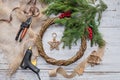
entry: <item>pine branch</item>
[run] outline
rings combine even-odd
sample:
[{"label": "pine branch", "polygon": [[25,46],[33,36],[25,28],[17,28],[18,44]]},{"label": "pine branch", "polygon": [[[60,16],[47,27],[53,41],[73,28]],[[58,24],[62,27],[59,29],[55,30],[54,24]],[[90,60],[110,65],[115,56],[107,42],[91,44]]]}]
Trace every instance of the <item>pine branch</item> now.
[{"label": "pine branch", "polygon": [[[69,46],[70,49],[73,42],[74,43],[76,44],[77,40],[81,39],[82,36],[86,36],[86,37],[88,36],[88,32],[87,29],[89,26],[92,27],[93,33],[93,39],[91,41],[91,46],[95,45],[93,44],[98,44],[99,46],[103,46],[104,44],[104,40],[102,38],[101,34],[99,33],[98,26],[99,26],[102,15],[102,12],[106,10],[107,9],[107,5],[101,0],[100,0],[100,4],[99,4],[95,6],[91,5],[91,3],[89,1],[85,0],[54,0],[56,1],[52,1],[54,2],[50,4],[48,8],[44,13],[49,16],[49,15],[53,14],[58,15],[58,14],[63,12],[70,11],[72,12],[72,14],[70,18],[56,19],[55,23],[56,23],[60,24],[65,25],[65,30],[63,34],[62,41],[63,43],[64,41],[64,46],[62,47]],[[46,0],[48,1],[50,0]],[[97,21],[96,19],[97,17]],[[98,14],[100,15],[97,15]]]}]

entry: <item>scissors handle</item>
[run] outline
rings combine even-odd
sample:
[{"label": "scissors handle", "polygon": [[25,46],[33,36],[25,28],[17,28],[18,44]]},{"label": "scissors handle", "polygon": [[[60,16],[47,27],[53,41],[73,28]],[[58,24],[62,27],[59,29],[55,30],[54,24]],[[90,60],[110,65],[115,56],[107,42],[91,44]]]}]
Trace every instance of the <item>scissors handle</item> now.
[{"label": "scissors handle", "polygon": [[23,29],[21,28],[20,28],[15,38],[16,42],[17,41],[20,35],[20,33],[21,33]]}]

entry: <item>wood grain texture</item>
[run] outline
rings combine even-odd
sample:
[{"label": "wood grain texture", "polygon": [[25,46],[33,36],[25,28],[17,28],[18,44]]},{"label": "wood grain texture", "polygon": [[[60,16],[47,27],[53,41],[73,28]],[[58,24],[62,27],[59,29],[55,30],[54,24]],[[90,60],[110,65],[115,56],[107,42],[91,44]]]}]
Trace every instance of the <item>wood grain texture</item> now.
[{"label": "wood grain texture", "polygon": [[[72,79],[68,79],[64,78],[60,75],[59,76],[59,73],[57,77],[49,77],[48,72],[48,70],[53,69],[58,67],[59,66],[54,66],[45,62],[43,58],[40,57],[38,58],[37,67],[41,69],[40,75],[42,80],[120,80],[120,43],[120,0],[104,0],[107,5],[108,5],[108,9],[104,12],[103,17],[101,23],[101,25],[99,29],[101,32],[103,36],[106,41],[107,45],[106,46],[105,54],[102,62],[101,65],[96,66],[94,67],[88,66],[85,71],[85,73],[81,76],[76,76],[76,77]],[[52,40],[52,35],[51,37],[52,32],[56,32],[58,36],[57,39],[58,40],[60,40],[62,35],[62,33],[64,30],[64,28],[62,27],[53,25],[53,26],[50,27],[45,34],[45,36],[43,39],[44,47],[47,54],[51,57],[53,57],[57,59],[67,59],[73,56],[79,48],[79,45],[75,46],[75,44],[70,51],[68,48],[64,48],[66,49],[62,50],[62,43],[60,46],[60,51],[50,51],[49,49],[49,45],[46,43],[51,40]],[[0,50],[0,80],[38,80],[36,74],[35,74],[29,70],[25,70],[25,71],[20,68],[17,72],[16,74],[15,74],[10,78],[6,75],[8,67],[7,61],[6,61],[4,56],[2,52],[2,50]],[[91,48],[89,47],[89,43],[88,41],[88,46],[87,50],[82,58],[76,62],[68,66],[63,66],[68,72],[69,74],[77,64],[80,63],[81,60],[85,59],[85,57],[87,57],[92,50],[96,49],[96,47]],[[77,43],[80,44],[80,42]]]}]

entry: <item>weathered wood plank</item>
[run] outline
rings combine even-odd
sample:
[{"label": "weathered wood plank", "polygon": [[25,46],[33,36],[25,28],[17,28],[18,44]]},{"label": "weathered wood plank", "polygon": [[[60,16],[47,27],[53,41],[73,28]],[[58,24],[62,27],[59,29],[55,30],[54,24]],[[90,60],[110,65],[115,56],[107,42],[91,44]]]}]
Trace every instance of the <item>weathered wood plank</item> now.
[{"label": "weathered wood plank", "polygon": [[[120,36],[118,35],[120,32],[120,28],[100,28],[100,30],[104,35],[104,37],[107,43],[105,55],[101,66],[98,66],[92,69],[96,69],[97,72],[99,70],[95,68],[100,68],[99,71],[110,71],[108,70],[113,71],[120,71],[119,64],[120,64],[119,59],[120,53],[119,55],[118,51],[120,48],[120,40],[119,42]],[[74,54],[75,56],[75,51],[76,53],[79,48],[79,44],[77,47],[75,45],[74,49],[68,50],[66,47],[66,49],[62,51],[63,50],[58,51],[54,51],[49,53],[49,45],[47,44],[47,40],[45,41],[44,39],[44,44],[48,45],[47,46],[45,49],[46,52],[48,52],[48,55],[57,59],[67,59],[73,56]],[[38,67],[41,69],[52,69],[57,67],[58,66],[54,66],[47,64],[41,57],[39,58],[38,59]],[[7,63],[4,58],[3,55],[4,54],[1,54],[1,58],[0,62],[2,65],[1,67],[0,65],[0,69],[7,69],[8,67]],[[69,66],[65,67],[65,69],[70,70],[68,69],[73,69],[81,60],[80,58],[80,60],[73,64]],[[88,48],[85,54],[86,54],[85,57],[81,58],[83,59],[94,49],[97,47],[92,48],[88,47]],[[46,35],[44,36],[49,36],[47,33],[49,34],[49,30],[48,30],[46,34]],[[49,37],[45,38],[49,40],[52,37]],[[58,32],[58,33],[62,31],[60,30],[56,32]],[[115,35],[117,36],[112,36],[111,38],[111,35]],[[90,67],[88,70],[89,70],[92,68]],[[66,57],[61,57],[64,56]],[[113,60],[110,59],[112,58]],[[108,33],[109,31],[109,35]],[[112,67],[112,70],[111,69]]]},{"label": "weathered wood plank", "polygon": [[[40,75],[42,80],[102,80],[100,79],[105,80],[120,80],[120,75],[119,77],[120,73],[104,73],[106,72],[102,73],[98,73],[100,72],[94,73],[89,73],[85,72],[84,75],[80,76],[77,76],[71,79],[67,79],[62,77],[62,76],[58,74],[58,76],[56,77],[49,77],[48,72],[47,70],[43,70],[45,71],[41,71]],[[6,71],[0,71],[0,79],[5,80],[38,80],[37,76],[35,75],[37,74],[35,74],[30,71],[19,71],[14,75],[11,77],[6,76],[5,72],[6,74]]]},{"label": "weathered wood plank", "polygon": [[[119,7],[120,1],[118,0],[114,0],[116,1],[110,0],[104,0],[104,2],[108,5],[108,9],[104,12],[102,20],[101,27],[115,27],[113,28],[118,27],[119,27],[120,23],[120,18],[119,20],[120,16],[120,13],[119,15],[120,11],[120,5]],[[18,7],[19,5],[19,1],[17,1],[11,0],[14,2],[8,1],[6,2],[9,2],[5,4],[10,7],[11,11],[14,7]],[[5,16],[9,16],[9,14],[7,15]],[[8,12],[10,13],[10,11]],[[26,3],[26,0],[25,1]],[[12,5],[9,5],[10,4]],[[15,4],[15,5],[14,6],[14,4]],[[38,5],[39,7],[39,4]],[[14,19],[15,19],[15,18],[14,17]],[[16,20],[17,20],[17,19],[16,18]],[[14,24],[14,23],[13,22],[13,24]]]}]

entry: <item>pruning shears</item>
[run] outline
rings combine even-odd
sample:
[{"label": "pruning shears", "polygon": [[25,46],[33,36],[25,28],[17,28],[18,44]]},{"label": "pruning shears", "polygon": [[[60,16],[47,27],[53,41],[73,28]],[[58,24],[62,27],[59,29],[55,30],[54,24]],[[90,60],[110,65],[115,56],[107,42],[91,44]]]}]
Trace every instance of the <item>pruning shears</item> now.
[{"label": "pruning shears", "polygon": [[25,36],[27,31],[29,28],[32,22],[32,17],[28,18],[24,23],[23,21],[18,32],[15,39],[17,41],[19,38],[20,35],[20,39],[19,42],[21,42]]}]

